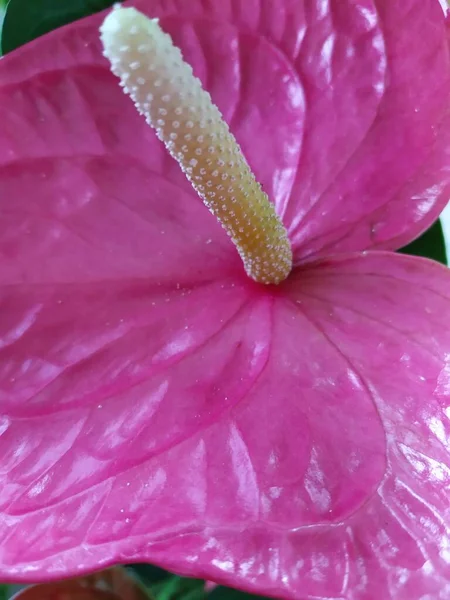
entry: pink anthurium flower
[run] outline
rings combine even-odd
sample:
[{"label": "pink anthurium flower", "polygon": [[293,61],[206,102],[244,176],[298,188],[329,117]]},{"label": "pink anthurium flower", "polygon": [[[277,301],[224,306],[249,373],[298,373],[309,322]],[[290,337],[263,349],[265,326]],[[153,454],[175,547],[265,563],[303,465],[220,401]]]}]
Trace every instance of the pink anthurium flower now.
[{"label": "pink anthurium flower", "polygon": [[138,0],[132,4],[161,22],[220,108],[289,233],[295,268],[277,287],[255,283],[245,273],[236,249],[120,88],[101,52],[98,30],[103,16],[96,16],[58,30],[5,57],[0,64],[0,213],[0,580],[36,581],[76,575],[118,562],[149,561],[183,573],[283,598],[383,599],[408,600],[450,597],[450,272],[433,262],[390,253],[422,232],[438,215],[450,195],[450,70],[445,17],[437,0],[236,0]]}]

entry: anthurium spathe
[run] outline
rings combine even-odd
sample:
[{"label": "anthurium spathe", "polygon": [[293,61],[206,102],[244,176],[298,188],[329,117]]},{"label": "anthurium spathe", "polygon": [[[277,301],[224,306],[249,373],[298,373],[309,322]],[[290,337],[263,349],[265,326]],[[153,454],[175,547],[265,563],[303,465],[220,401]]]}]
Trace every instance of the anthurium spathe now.
[{"label": "anthurium spathe", "polygon": [[412,239],[438,215],[450,193],[450,71],[445,19],[438,1],[339,1],[171,2],[146,0],[133,5],[161,21],[220,108],[287,229],[295,266],[282,284],[269,286],[250,280],[230,239],[194,192],[175,163],[123,93],[101,53],[98,29],[103,17],[93,17],[50,34],[0,61],[0,103],[3,119],[0,141],[1,262],[0,579],[37,581],[82,573],[116,562],[151,561],[181,572],[284,598],[400,599],[445,598],[450,594],[449,436],[450,354],[450,273],[433,262],[387,253]]}]

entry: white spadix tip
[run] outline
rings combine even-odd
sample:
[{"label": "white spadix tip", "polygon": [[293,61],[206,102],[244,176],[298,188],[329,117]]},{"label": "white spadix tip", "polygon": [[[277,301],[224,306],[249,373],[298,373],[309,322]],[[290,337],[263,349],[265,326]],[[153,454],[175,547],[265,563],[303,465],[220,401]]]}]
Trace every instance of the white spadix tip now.
[{"label": "white spadix tip", "polygon": [[256,180],[237,143],[218,109],[182,57],[180,50],[174,46],[169,35],[162,31],[156,19],[150,19],[133,8],[116,7],[108,14],[100,29],[105,56],[110,60],[112,72],[119,77],[124,91],[130,95],[138,110],[155,130],[209,209],[218,219],[235,244],[249,276],[256,281],[264,283],[278,283],[287,277],[292,267],[292,252],[287,233],[274,208]]},{"label": "white spadix tip", "polygon": [[116,36],[120,31],[128,31],[132,34],[136,27],[154,23],[157,24],[159,20],[157,19],[149,19],[144,15],[132,7],[123,8],[120,3],[116,3],[113,8],[106,17],[100,27],[101,38],[104,46],[114,47]]}]

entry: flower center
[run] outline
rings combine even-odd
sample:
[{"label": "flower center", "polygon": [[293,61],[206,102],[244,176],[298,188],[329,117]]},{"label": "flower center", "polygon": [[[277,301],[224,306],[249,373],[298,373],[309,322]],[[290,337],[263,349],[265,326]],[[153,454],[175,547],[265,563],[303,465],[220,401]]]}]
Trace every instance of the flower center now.
[{"label": "flower center", "polygon": [[292,252],[287,233],[272,204],[257,182],[236,141],[218,109],[193,73],[191,66],[184,62],[180,50],[174,46],[170,37],[159,26],[157,20],[151,20],[135,9],[116,7],[106,18],[100,29],[105,56],[109,59],[113,73],[120,78],[122,86],[134,101],[139,112],[144,115],[170,153],[177,161],[197,192],[231,237],[243,261],[246,272],[253,279],[264,284],[277,284],[288,276],[292,267]]}]

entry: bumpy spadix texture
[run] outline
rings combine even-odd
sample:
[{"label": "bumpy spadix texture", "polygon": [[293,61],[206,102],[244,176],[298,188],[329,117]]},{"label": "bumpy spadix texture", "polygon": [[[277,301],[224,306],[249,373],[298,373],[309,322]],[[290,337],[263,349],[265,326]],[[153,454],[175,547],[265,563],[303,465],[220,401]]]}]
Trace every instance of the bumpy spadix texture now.
[{"label": "bumpy spadix texture", "polygon": [[102,51],[98,31],[105,15],[78,22],[0,60],[0,581],[61,578],[116,562],[154,562],[180,573],[207,578],[268,595],[291,599],[388,600],[447,600],[450,596],[450,400],[450,271],[427,261],[367,249],[399,247],[432,222],[450,195],[450,74],[446,24],[439,3],[431,0],[135,0],[136,7],[161,21],[224,115],[256,175],[282,215],[292,241],[295,265],[289,278],[277,286],[255,285],[247,276],[233,244],[119,86]]},{"label": "bumpy spadix texture", "polygon": [[210,96],[202,87],[200,81],[193,75],[191,66],[183,61],[180,50],[174,46],[170,37],[162,31],[156,20],[152,20],[132,8],[116,7],[104,21],[101,31],[105,54],[112,64],[112,70],[120,79],[125,90],[133,99],[139,112],[145,115],[148,123],[155,128],[159,137],[179,164],[209,209],[219,220],[234,242],[243,261],[246,272],[256,281],[268,284],[278,283],[287,277],[292,267],[292,252],[285,228],[277,216],[274,207],[255,179],[235,139]]}]

